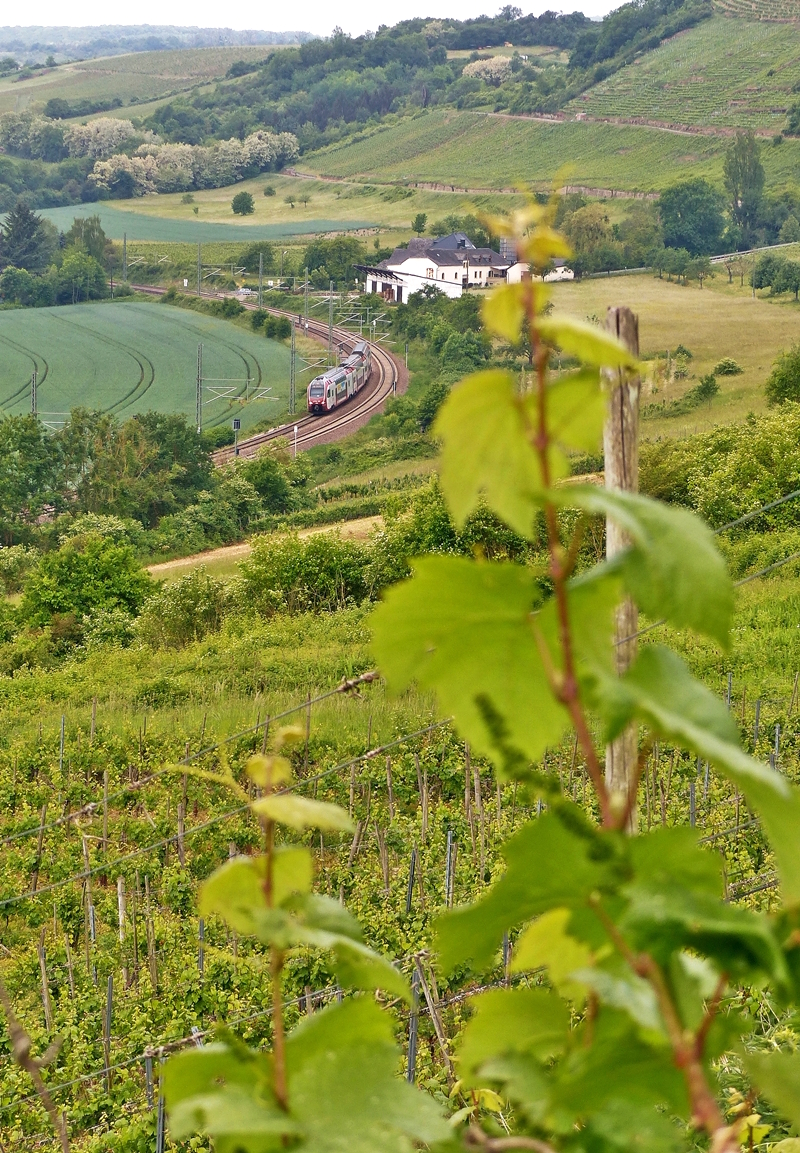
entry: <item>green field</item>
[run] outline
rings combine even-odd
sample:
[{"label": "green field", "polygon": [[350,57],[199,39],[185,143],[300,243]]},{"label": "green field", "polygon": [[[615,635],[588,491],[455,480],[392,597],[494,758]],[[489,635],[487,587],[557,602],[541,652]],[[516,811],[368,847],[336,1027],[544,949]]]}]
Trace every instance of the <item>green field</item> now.
[{"label": "green field", "polygon": [[[557,181],[621,190],[657,190],[682,177],[703,175],[721,182],[723,157],[728,137],[663,131],[655,128],[576,121],[549,123],[523,117],[435,109],[376,132],[355,143],[336,145],[304,159],[303,166],[321,174],[372,179],[436,182],[458,188],[508,188],[522,180],[544,186]],[[800,169],[800,142],[786,139],[780,147],[765,147],[762,157],[770,186],[793,184]]]},{"label": "green field", "polygon": [[797,98],[792,89],[800,82],[800,25],[735,20],[718,16],[676,36],[586,92],[569,106],[569,111],[600,117],[641,117],[670,124],[764,128],[777,131],[783,126],[787,107]]},{"label": "green field", "polygon": [[104,410],[122,418],[148,410],[183,413],[193,420],[195,414],[197,345],[202,342],[204,378],[233,378],[214,387],[244,395],[248,373],[253,387],[269,388],[279,402],[262,400],[212,399],[206,388],[203,426],[212,426],[240,416],[243,429],[284,413],[288,398],[290,353],[282,343],[268,340],[231,323],[165,305],[146,302],[123,301],[52,308],[0,312],[0,415],[29,412],[31,370],[37,371],[38,408],[43,420],[56,426],[75,405]]},{"label": "green field", "polygon": [[[231,223],[197,220],[188,214],[186,220],[157,215],[158,206],[154,212],[139,212],[126,210],[128,205],[135,202],[125,201],[126,209],[117,208],[104,203],[95,203],[41,210],[41,215],[52,221],[59,230],[69,230],[75,217],[99,215],[103,229],[110,238],[121,240],[125,233],[132,240],[193,243],[204,242],[275,240],[296,235],[303,236],[339,230],[345,227],[352,230],[370,227],[370,221],[355,219],[301,219],[272,224],[246,225],[234,223],[238,218],[230,216]],[[242,186],[238,185],[223,191],[229,207],[231,197]]]},{"label": "green field", "polygon": [[38,71],[27,80],[16,80],[11,77],[0,80],[0,113],[40,108],[51,98],[62,98],[70,101],[121,98],[125,105],[149,102],[222,78],[235,60],[262,60],[275,48],[262,46],[226,46],[134,53],[67,64],[54,69]]}]

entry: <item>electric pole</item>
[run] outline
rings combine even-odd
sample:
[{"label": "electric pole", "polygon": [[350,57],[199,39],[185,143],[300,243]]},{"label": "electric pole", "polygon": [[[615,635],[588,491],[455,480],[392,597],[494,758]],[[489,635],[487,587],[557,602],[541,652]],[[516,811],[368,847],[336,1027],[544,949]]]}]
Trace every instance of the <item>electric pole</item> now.
[{"label": "electric pole", "polygon": [[31,379],[31,413],[35,418],[37,415],[37,370],[34,368]]},{"label": "electric pole", "polygon": [[304,313],[305,327],[306,333],[308,328],[309,298],[309,290],[308,269],[306,266],[305,271],[304,296]]},{"label": "electric pole", "polygon": [[333,335],[333,291],[334,285],[332,279],[329,283],[329,307],[328,330],[328,365],[332,365]]},{"label": "electric pole", "polygon": [[127,282],[127,234],[123,233],[123,247],[122,270],[122,276],[123,282]]},{"label": "electric pole", "polygon": [[294,318],[292,318],[291,339],[290,374],[289,411],[293,416],[296,408],[296,326]]},{"label": "electric pole", "polygon": [[258,292],[258,308],[261,309],[263,301],[263,252],[259,252],[259,269]]},{"label": "electric pole", "polygon": [[202,388],[203,388],[202,344],[198,344],[197,357],[196,403],[196,427],[198,435],[202,432],[203,406]]},{"label": "electric pole", "polygon": [[201,245],[198,241],[197,252],[197,292],[198,298],[201,294],[202,264]]}]

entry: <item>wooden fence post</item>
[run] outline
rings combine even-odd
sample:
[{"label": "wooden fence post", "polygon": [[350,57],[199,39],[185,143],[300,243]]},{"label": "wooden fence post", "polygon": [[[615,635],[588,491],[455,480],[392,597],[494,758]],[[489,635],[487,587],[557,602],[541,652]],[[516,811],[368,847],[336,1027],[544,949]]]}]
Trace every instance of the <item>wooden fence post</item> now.
[{"label": "wooden fence post", "polygon": [[43,925],[37,950],[42,982],[42,999],[46,1026],[48,1033],[52,1034],[54,1030],[54,1020],[52,1002],[50,994],[45,949],[45,929]]},{"label": "wooden fence post", "polygon": [[[627,492],[638,492],[638,455],[640,378],[629,374],[626,369],[606,370],[610,386],[609,408],[604,430],[604,452],[605,486],[609,489]],[[638,784],[635,779],[638,748],[638,727],[631,725],[606,747],[605,776],[613,807],[624,810]],[[617,672],[622,675],[634,661],[637,653],[638,611],[633,601],[627,597],[615,612],[615,651]],[[639,353],[638,317],[627,307],[608,308],[606,329],[638,357]],[[630,542],[628,535],[609,517],[606,523],[606,554],[611,558],[627,548]],[[635,832],[639,820],[634,797],[630,804],[629,831]]]},{"label": "wooden fence post", "polygon": [[387,756],[386,761],[387,795],[388,793],[388,811],[390,824],[394,819],[394,801],[391,766],[391,757]]}]

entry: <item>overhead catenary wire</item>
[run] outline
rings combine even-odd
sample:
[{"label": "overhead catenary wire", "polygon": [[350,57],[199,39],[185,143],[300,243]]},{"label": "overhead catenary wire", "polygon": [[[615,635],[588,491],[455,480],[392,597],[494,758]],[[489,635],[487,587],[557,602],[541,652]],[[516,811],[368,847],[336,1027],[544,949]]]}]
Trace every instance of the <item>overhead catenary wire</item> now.
[{"label": "overhead catenary wire", "polygon": [[[83,869],[79,872],[0,901],[0,908],[5,908],[25,900],[32,899],[67,885],[95,875],[112,871],[115,867],[176,842],[179,837],[176,833],[87,870]],[[286,787],[280,793],[286,793],[314,783],[342,770],[375,757],[398,745],[450,724],[450,717],[399,737]],[[249,810],[249,803],[216,815],[201,823],[184,830],[182,835],[184,839],[223,821],[233,818]]]}]

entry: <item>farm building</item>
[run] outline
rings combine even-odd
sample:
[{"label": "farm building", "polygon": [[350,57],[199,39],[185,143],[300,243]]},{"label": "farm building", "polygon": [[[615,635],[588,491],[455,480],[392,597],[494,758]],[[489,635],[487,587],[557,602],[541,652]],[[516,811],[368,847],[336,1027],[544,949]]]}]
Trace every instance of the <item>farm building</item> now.
[{"label": "farm building", "polygon": [[465,288],[490,286],[500,280],[505,280],[507,272],[514,262],[488,248],[477,248],[464,233],[457,232],[448,236],[435,239],[415,238],[410,241],[408,247],[396,249],[389,258],[374,266],[357,266],[365,275],[365,290],[382,295],[394,301],[406,303],[409,296],[432,283],[448,297],[460,297]]}]

